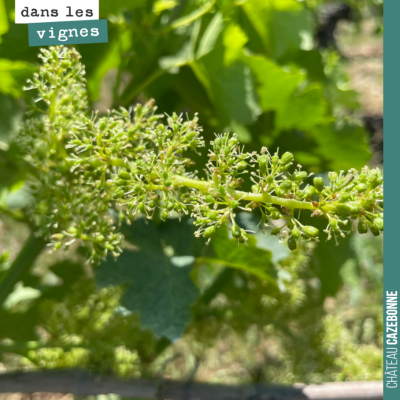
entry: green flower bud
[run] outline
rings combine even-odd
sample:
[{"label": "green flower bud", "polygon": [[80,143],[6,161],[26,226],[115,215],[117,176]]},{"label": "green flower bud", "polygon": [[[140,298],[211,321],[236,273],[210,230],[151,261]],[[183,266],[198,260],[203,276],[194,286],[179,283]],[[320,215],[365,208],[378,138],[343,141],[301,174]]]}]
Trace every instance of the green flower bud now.
[{"label": "green flower bud", "polygon": [[277,197],[284,197],[286,192],[286,191],[279,187],[278,186],[275,190],[275,193]]},{"label": "green flower bud", "polygon": [[358,192],[361,193],[365,192],[368,188],[367,184],[361,183],[357,185],[353,188]]},{"label": "green flower bud", "polygon": [[216,229],[216,226],[211,226],[209,227],[204,231],[203,236],[206,238],[210,238],[214,233]]},{"label": "green flower bud", "polygon": [[229,156],[231,154],[231,150],[229,146],[224,146],[224,147],[223,151],[225,156]]},{"label": "green flower bud", "polygon": [[363,221],[365,220],[359,219],[358,226],[357,228],[359,233],[362,234],[364,234],[368,232],[368,227],[366,223]]},{"label": "green flower bud", "polygon": [[211,195],[206,195],[206,202],[209,203],[214,203],[214,197]]},{"label": "green flower bud", "polygon": [[367,178],[367,174],[363,173],[360,173],[358,179],[359,181],[364,182]]},{"label": "green flower bud", "polygon": [[197,219],[193,222],[195,226],[201,225],[208,224],[206,223],[210,222],[210,220],[206,218],[199,218]]},{"label": "green flower bud", "polygon": [[290,180],[286,179],[282,181],[280,185],[280,188],[284,189],[282,190],[287,190],[291,189],[292,185],[292,182]]},{"label": "green flower bud", "polygon": [[268,163],[268,156],[266,155],[262,155],[258,157],[257,161],[259,164],[260,165],[267,165]]},{"label": "green flower bud", "polygon": [[291,163],[294,159],[294,158],[293,154],[289,152],[286,152],[282,155],[281,160],[282,164],[287,164]]},{"label": "green flower bud", "polygon": [[280,167],[281,172],[287,171],[290,167],[291,165],[290,163],[288,164],[282,164]]},{"label": "green flower bud", "polygon": [[219,185],[218,191],[220,195],[224,196],[226,195],[226,191],[225,187],[221,185],[220,187]]},{"label": "green flower bud", "polygon": [[215,153],[219,153],[220,149],[222,145],[222,143],[223,143],[221,138],[217,137],[214,141],[213,144],[213,148]]},{"label": "green flower bud", "polygon": [[360,206],[356,204],[348,204],[349,208],[350,208],[350,212],[351,214],[358,215],[360,212]]},{"label": "green flower bud", "polygon": [[348,204],[344,203],[338,203],[336,206],[336,211],[339,215],[347,217],[348,215],[349,217],[352,212],[352,208]]},{"label": "green flower bud", "polygon": [[161,214],[161,219],[164,221],[167,219],[169,214],[167,210],[164,209]]},{"label": "green flower bud", "polygon": [[275,155],[271,157],[271,159],[272,165],[277,165],[279,161],[279,159],[278,155],[275,154]]},{"label": "green flower bud", "polygon": [[231,147],[237,145],[238,141],[238,139],[236,138],[231,138],[228,143],[229,146]]},{"label": "green flower bud", "polygon": [[308,173],[304,171],[298,171],[300,172],[295,172],[293,175],[293,179],[297,181],[302,181],[308,177]]},{"label": "green flower bud", "polygon": [[331,183],[335,183],[336,182],[338,178],[338,174],[335,172],[329,172],[328,174],[328,178]]},{"label": "green flower bud", "polygon": [[352,196],[351,195],[350,193],[342,193],[340,197],[340,202],[344,203],[350,201]]},{"label": "green flower bud", "polygon": [[338,220],[334,219],[331,219],[330,221],[330,225],[333,232],[338,231]]},{"label": "green flower bud", "polygon": [[294,238],[298,239],[300,237],[300,233],[299,229],[295,228],[293,228],[291,232],[291,234]]},{"label": "green flower bud", "polygon": [[113,199],[118,199],[124,196],[124,191],[120,189],[118,189],[118,190],[114,192],[113,197]]},{"label": "green flower bud", "polygon": [[247,234],[242,228],[241,230],[241,234],[237,239],[239,243],[245,243],[248,235]]},{"label": "green flower bud", "polygon": [[271,231],[271,235],[275,235],[273,236],[279,235],[279,234],[281,230],[280,228],[276,227],[274,227]]},{"label": "green flower bud", "polygon": [[308,236],[315,238],[318,236],[319,232],[320,231],[316,228],[312,226],[304,226],[303,228],[303,232]]},{"label": "green flower bud", "polygon": [[102,118],[100,121],[99,127],[100,131],[104,131],[106,129],[107,125],[107,120],[106,118]]},{"label": "green flower bud", "polygon": [[315,187],[310,185],[311,186],[307,186],[307,187],[304,191],[303,197],[307,198],[311,198],[315,193]]},{"label": "green flower bud", "polygon": [[209,219],[215,221],[217,218],[218,214],[216,212],[212,211],[208,213],[207,216]]},{"label": "green flower bud", "polygon": [[248,165],[245,161],[241,161],[237,163],[237,169],[240,170],[244,170],[247,166]]},{"label": "green flower bud", "polygon": [[229,204],[229,206],[233,209],[238,207],[239,206],[239,202],[236,200],[232,200]]},{"label": "green flower bud", "polygon": [[327,196],[328,197],[331,193],[332,195],[332,191],[331,188],[327,186],[321,193],[323,196]]},{"label": "green flower bud", "polygon": [[371,232],[374,236],[378,236],[380,235],[380,231],[378,227],[373,223],[370,223],[369,226]]},{"label": "green flower bud", "polygon": [[164,183],[166,187],[168,187],[172,186],[172,184],[171,180],[167,179]]},{"label": "green flower bud", "polygon": [[269,184],[273,183],[274,181],[274,177],[272,175],[268,175],[266,178],[266,182]]},{"label": "green flower bud", "polygon": [[144,203],[140,203],[138,207],[139,212],[142,212],[140,213],[145,214],[146,210],[145,203],[143,202]]},{"label": "green flower bud", "polygon": [[383,231],[383,218],[377,217],[379,218],[375,218],[373,222],[376,227],[381,231]]},{"label": "green flower bud", "polygon": [[175,157],[172,156],[167,159],[167,163],[169,166],[173,165],[175,161]]},{"label": "green flower bud", "polygon": [[382,184],[383,182],[383,177],[378,177],[380,178],[377,178],[373,180],[372,179],[370,183],[369,187],[370,185],[371,189],[373,189]]},{"label": "green flower bud", "polygon": [[236,238],[239,238],[241,235],[241,230],[239,226],[235,223],[233,223],[232,228],[232,236]]},{"label": "green flower bud", "polygon": [[142,104],[139,103],[135,108],[135,112],[137,117],[140,118],[142,116],[143,110]]},{"label": "green flower bud", "polygon": [[260,173],[263,175],[265,175],[267,171],[268,160],[268,156],[264,155],[260,155],[257,160],[259,164]]},{"label": "green flower bud", "polygon": [[270,217],[274,220],[279,220],[281,217],[281,215],[279,211],[277,210],[275,210],[270,213]]},{"label": "green flower bud", "polygon": [[174,208],[174,203],[169,201],[167,201],[165,205],[168,211],[172,211]]},{"label": "green flower bud", "polygon": [[96,242],[100,242],[99,243],[104,241],[105,237],[101,234],[100,234],[96,236],[96,239],[95,237]]},{"label": "green flower bud", "polygon": [[290,250],[292,251],[296,250],[297,246],[297,242],[295,238],[292,236],[290,236],[287,241],[287,245]]},{"label": "green flower bud", "polygon": [[321,177],[314,177],[313,182],[314,186],[318,192],[322,192],[323,191],[325,186],[324,179]]}]

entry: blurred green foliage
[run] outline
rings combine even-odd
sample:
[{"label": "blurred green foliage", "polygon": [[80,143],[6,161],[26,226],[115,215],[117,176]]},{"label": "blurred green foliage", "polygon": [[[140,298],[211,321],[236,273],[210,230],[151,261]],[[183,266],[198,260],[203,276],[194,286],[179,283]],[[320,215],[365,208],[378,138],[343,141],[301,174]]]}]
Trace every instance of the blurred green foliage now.
[{"label": "blurred green foliage", "polygon": [[[240,246],[221,230],[208,247],[199,239],[194,239],[189,221],[168,220],[165,224],[139,221],[130,227],[124,227],[127,241],[126,250],[116,263],[111,259],[92,272],[76,247],[64,255],[38,259],[33,270],[25,273],[0,312],[0,361],[8,368],[51,368],[80,366],[92,371],[129,376],[154,376],[162,367],[170,376],[181,377],[188,373],[194,356],[202,358],[205,371],[217,362],[207,353],[222,341],[230,344],[231,362],[240,360],[246,373],[212,376],[213,380],[233,377],[237,381],[258,381],[283,382],[364,379],[380,379],[382,253],[379,238],[351,237],[336,248],[332,242],[322,242],[305,252],[300,250],[291,255],[272,237],[252,236],[248,247]],[[273,153],[278,148],[292,152],[303,167],[322,175],[329,169],[362,168],[370,159],[368,136],[358,118],[357,95],[349,86],[336,49],[317,49],[314,39],[321,0],[250,0],[122,1],[100,0],[100,17],[109,19],[109,43],[77,46],[86,67],[90,102],[103,111],[121,105],[126,106],[156,98],[159,109],[168,113],[199,113],[206,140],[212,140],[215,132],[234,131],[250,151],[267,145]],[[13,24],[14,0],[0,0],[0,207],[5,225],[24,223],[24,206],[29,195],[24,189],[25,171],[15,160],[16,149],[11,143],[24,114],[30,94],[21,90],[26,80],[37,68],[37,48],[29,48],[27,26]],[[381,2],[348,2],[360,16],[364,7],[372,7],[379,18]],[[0,281],[5,277],[12,258],[5,251],[0,261]],[[184,367],[165,360],[180,351],[184,352]],[[247,214],[239,217],[242,225],[249,230],[254,223]],[[204,154],[196,157],[197,166],[205,165]],[[247,348],[246,355],[240,354],[239,347]],[[230,369],[220,360],[218,366]],[[184,332],[183,338],[171,345]]]}]

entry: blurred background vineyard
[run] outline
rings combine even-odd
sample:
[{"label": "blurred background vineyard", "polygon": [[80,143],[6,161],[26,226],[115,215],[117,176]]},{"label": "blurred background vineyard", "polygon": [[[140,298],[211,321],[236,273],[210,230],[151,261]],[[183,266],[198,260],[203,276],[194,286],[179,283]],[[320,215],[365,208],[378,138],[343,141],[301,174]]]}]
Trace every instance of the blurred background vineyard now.
[{"label": "blurred background vineyard", "polygon": [[[128,229],[132,237],[141,237],[141,243],[155,241],[154,231],[176,253],[195,258],[190,276],[197,290],[190,321],[177,321],[186,328],[180,338],[157,337],[151,329],[141,326],[140,315],[147,311],[119,303],[127,285],[113,285],[112,271],[103,265],[101,278],[85,261],[78,246],[66,252],[43,252],[6,300],[0,312],[0,370],[79,367],[89,371],[121,376],[187,378],[197,365],[196,380],[231,383],[284,383],[382,379],[382,237],[350,235],[337,246],[324,240],[306,250],[290,253],[275,237],[255,235],[249,248],[235,248],[227,235],[219,234],[208,247],[192,236],[190,220],[178,225],[171,219],[165,223],[135,224]],[[159,112],[198,113],[206,140],[212,140],[214,133],[236,132],[248,151],[267,146],[272,150],[291,151],[303,168],[325,177],[326,171],[382,165],[382,0],[349,0],[342,3],[318,0],[180,0],[100,0],[100,18],[108,18],[109,43],[77,46],[86,67],[87,85],[92,106],[104,113],[111,108],[156,99]],[[32,94],[22,90],[26,79],[38,70],[38,47],[28,47],[28,25],[14,25],[14,0],[0,0],[0,282],[30,232],[24,220],[24,208],[31,199],[24,186],[25,172],[16,161],[13,140]],[[269,264],[274,270],[280,291],[273,292],[255,271]],[[122,262],[130,262],[132,270],[138,267],[129,242]],[[206,159],[206,153],[196,156],[196,168],[201,171]],[[254,222],[248,215],[240,215],[241,224],[250,228]]]}]

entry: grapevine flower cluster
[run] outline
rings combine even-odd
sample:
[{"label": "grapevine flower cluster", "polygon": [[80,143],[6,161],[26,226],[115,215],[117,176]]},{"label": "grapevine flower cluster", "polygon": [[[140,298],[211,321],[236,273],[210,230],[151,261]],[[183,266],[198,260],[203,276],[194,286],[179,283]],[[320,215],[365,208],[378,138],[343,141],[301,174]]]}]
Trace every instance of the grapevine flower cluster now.
[{"label": "grapevine flower cluster", "polygon": [[[32,221],[55,248],[67,247],[76,240],[81,240],[89,250],[89,260],[97,262],[111,253],[117,256],[121,251],[122,237],[117,228],[120,221],[132,223],[139,214],[151,220],[156,212],[165,220],[171,216],[191,215],[197,228],[195,235],[210,240],[220,226],[227,225],[237,242],[246,244],[249,234],[236,223],[237,211],[252,212],[257,208],[261,214],[259,228],[279,237],[292,250],[311,241],[319,241],[320,231],[313,226],[305,226],[299,221],[300,210],[309,210],[314,218],[324,218],[327,222],[326,235],[336,240],[357,227],[358,232],[379,235],[383,228],[383,178],[379,169],[368,169],[330,172],[327,186],[322,176],[313,178],[298,165],[294,167],[294,157],[290,152],[271,154],[266,147],[259,152],[246,153],[240,145],[236,134],[220,134],[211,142],[206,169],[207,178],[198,179],[198,173],[191,168],[195,163],[187,155],[190,150],[197,152],[205,146],[197,114],[191,119],[182,115],[165,116],[158,114],[153,99],[144,105],[139,104],[133,109],[120,108],[101,116],[96,112],[90,112],[86,94],[85,69],[76,50],[60,46],[41,50],[42,67],[29,83],[28,89],[35,89],[38,95],[30,110],[30,115],[15,143],[21,148],[22,159],[29,169],[28,183],[34,199],[28,211]],[[253,183],[250,193],[240,190],[246,179]]]}]

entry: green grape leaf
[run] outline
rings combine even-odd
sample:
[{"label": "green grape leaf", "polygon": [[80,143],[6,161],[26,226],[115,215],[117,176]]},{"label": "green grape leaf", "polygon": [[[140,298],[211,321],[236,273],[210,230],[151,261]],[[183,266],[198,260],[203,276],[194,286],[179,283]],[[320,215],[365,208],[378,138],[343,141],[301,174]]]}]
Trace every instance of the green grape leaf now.
[{"label": "green grape leaf", "polygon": [[81,264],[72,262],[68,260],[64,260],[66,261],[61,261],[54,264],[48,269],[62,281],[59,285],[53,286],[48,285],[39,287],[38,288],[42,290],[42,299],[52,299],[61,300],[69,294],[73,285],[79,280],[84,279],[84,270]]},{"label": "green grape leaf", "polygon": [[287,9],[273,10],[270,24],[270,28],[274,50],[274,56],[278,59],[289,53],[296,53],[299,49],[306,50],[311,50],[313,47],[313,34],[311,22],[311,17],[305,8],[297,9],[299,2],[295,0],[282,2],[288,4]]},{"label": "green grape leaf", "polygon": [[153,10],[154,14],[158,15],[159,14],[166,10],[169,10],[176,7],[178,4],[179,3],[175,0],[159,0],[155,2],[153,6]]},{"label": "green grape leaf", "polygon": [[244,55],[243,59],[255,75],[258,83],[259,84],[257,90],[259,96],[262,109],[266,111],[271,110],[277,110],[284,107],[286,103],[295,91],[300,83],[304,81],[306,75],[296,68],[283,68],[272,61],[262,56]]},{"label": "green grape leaf", "polygon": [[312,225],[319,229],[321,241],[317,243],[310,261],[314,271],[315,276],[319,279],[321,296],[320,301],[323,301],[325,297],[335,295],[341,287],[343,283],[340,271],[347,261],[357,257],[351,244],[352,235],[348,234],[345,238],[338,238],[339,245],[337,247],[334,239],[327,241],[327,235],[323,231],[327,225],[326,219],[313,217],[308,213],[304,213],[302,217],[304,225]]},{"label": "green grape leaf", "polygon": [[188,33],[190,34],[189,38],[186,42],[176,54],[160,58],[159,63],[160,68],[164,70],[168,70],[171,72],[176,72],[177,69],[188,64],[193,61],[194,57],[194,51],[200,29],[201,22],[198,20],[188,29]]},{"label": "green grape leaf", "polygon": [[338,251],[338,247],[335,246],[333,239],[329,241],[322,240],[316,247],[312,259],[312,263],[317,271],[317,273],[321,283],[321,292],[323,297],[330,296],[334,296],[340,288],[343,282],[340,272],[344,264],[350,259],[354,258],[355,254],[351,247],[350,242],[351,237],[348,235],[344,238],[340,238],[340,251]]},{"label": "green grape leaf", "polygon": [[308,130],[320,124],[325,120],[327,107],[323,95],[322,86],[318,83],[310,84],[298,91],[299,84],[304,82],[306,75],[295,67],[282,67],[262,56],[255,56],[244,54],[243,59],[251,69],[255,75],[259,85],[257,89],[262,109],[266,111],[272,110],[276,111],[275,127],[277,131],[292,129]]},{"label": "green grape leaf", "polygon": [[22,92],[22,88],[25,83],[27,79],[31,77],[32,73],[35,69],[32,65],[26,62],[22,61],[13,61],[6,59],[1,58],[0,61],[0,92],[7,95],[11,95],[15,97],[19,97]]},{"label": "green grape leaf", "polygon": [[31,307],[25,312],[10,312],[4,309],[0,309],[0,338],[4,338],[11,339],[15,341],[26,341],[37,340],[37,335],[35,329],[39,321],[39,315],[37,307]]},{"label": "green grape leaf", "polygon": [[[0,149],[4,150],[8,150],[8,145],[18,132],[19,127],[23,116],[23,112],[17,100],[11,96],[0,93]],[[1,86],[0,89],[1,92]]]},{"label": "green grape leaf", "polygon": [[277,114],[275,124],[277,130],[282,130],[295,128],[302,130],[309,130],[323,122],[326,116],[326,112],[327,106],[323,96],[323,91],[321,85],[316,83],[308,86],[293,96],[289,97],[282,107],[277,110]]},{"label": "green grape leaf", "polygon": [[202,16],[209,12],[213,7],[215,3],[215,0],[212,0],[188,14],[173,21],[171,25],[171,29],[176,29],[186,25],[188,25]]},{"label": "green grape leaf", "polygon": [[2,35],[8,31],[9,27],[8,19],[7,16],[6,7],[4,3],[4,0],[0,0],[0,44],[1,42],[1,35]]},{"label": "green grape leaf", "polygon": [[137,221],[130,230],[125,229],[127,240],[138,246],[138,250],[125,250],[117,260],[109,259],[98,267],[96,274],[96,281],[99,287],[125,284],[127,288],[121,302],[122,306],[132,312],[139,312],[142,326],[151,328],[158,337],[166,337],[173,341],[179,338],[191,316],[190,305],[197,298],[197,293],[189,275],[195,259],[191,253],[189,242],[192,236],[189,227],[183,223],[179,232],[176,226],[177,221],[167,222],[158,228],[152,223],[148,223],[143,219]]},{"label": "green grape leaf", "polygon": [[233,120],[239,123],[245,124],[249,124],[255,121],[261,113],[261,111],[255,91],[253,79],[250,69],[240,60],[228,66],[224,64],[225,52],[222,35],[220,35],[214,49],[200,59],[190,64],[199,81],[203,84],[216,110],[220,120],[223,126],[227,126]]},{"label": "green grape leaf", "polygon": [[217,13],[210,22],[201,38],[198,49],[196,54],[196,58],[198,59],[212,51],[215,46],[217,39],[223,28],[223,18],[221,13]]},{"label": "green grape leaf", "polygon": [[273,266],[271,252],[265,249],[256,246],[257,240],[251,236],[249,237],[248,246],[241,245],[239,246],[237,241],[229,237],[228,232],[226,227],[221,227],[215,233],[211,241],[212,246],[216,257],[213,261],[219,262],[229,267],[237,269],[253,275],[264,281],[268,281],[276,285],[276,273]]},{"label": "green grape leaf", "polygon": [[127,29],[115,39],[115,32],[110,31],[109,36],[109,41],[106,48],[101,44],[96,44],[96,46],[101,46],[101,48],[97,47],[91,49],[86,47],[82,53],[86,64],[91,64],[89,66],[88,89],[93,100],[98,100],[100,93],[100,89],[103,79],[110,70],[119,68],[124,59],[124,54],[129,51],[132,45],[131,32]]},{"label": "green grape leaf", "polygon": [[240,26],[232,23],[224,30],[223,43],[225,47],[224,60],[225,64],[228,66],[230,65],[239,58],[241,53],[244,46],[248,40],[246,33],[242,30]]},{"label": "green grape leaf", "polygon": [[247,16],[263,42],[265,49],[269,55],[276,59],[281,58],[289,53],[294,53],[301,49],[306,50],[310,50],[313,44],[313,40],[311,19],[309,13],[302,4],[295,0],[251,0],[243,3],[243,8]]},{"label": "green grape leaf", "polygon": [[[307,78],[312,82],[319,82],[326,83],[326,77],[324,69],[324,63],[322,58],[322,54],[316,50],[300,50],[296,55],[296,56],[293,60],[293,57],[289,57],[288,60],[283,60],[281,61],[289,64],[294,61],[296,64],[302,68],[306,69],[307,73]],[[337,87],[336,84],[332,86]]]},{"label": "green grape leaf", "polygon": [[366,130],[361,126],[344,120],[339,126],[332,123],[328,124],[320,128],[315,134],[315,139],[320,147],[316,151],[329,161],[329,169],[334,170],[347,170],[351,168],[359,169],[366,165],[371,156],[371,153],[368,144]]}]

